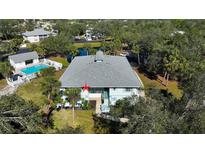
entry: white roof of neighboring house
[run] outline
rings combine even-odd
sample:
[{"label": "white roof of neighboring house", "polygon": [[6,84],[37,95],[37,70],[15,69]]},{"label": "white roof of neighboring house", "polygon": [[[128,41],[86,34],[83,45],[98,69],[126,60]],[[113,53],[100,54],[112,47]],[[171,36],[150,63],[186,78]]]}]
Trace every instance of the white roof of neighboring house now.
[{"label": "white roof of neighboring house", "polygon": [[78,56],[74,58],[74,59],[61,77],[60,79],[63,88],[72,87],[82,87],[85,83],[92,87],[134,87],[132,88],[139,87],[143,87],[142,83],[139,77],[135,74],[130,65],[126,57],[117,56],[103,55],[103,53],[98,51],[96,55],[84,56]]},{"label": "white roof of neighboring house", "polygon": [[17,63],[23,62],[27,60],[36,59],[40,58],[39,57],[37,53],[38,52],[33,51],[35,52],[30,52],[17,54],[9,56],[9,59],[13,60],[16,64]]},{"label": "white roof of neighboring house", "polygon": [[43,28],[37,28],[39,29],[35,29],[32,31],[28,31],[21,34],[28,37],[31,36],[36,36],[43,35],[47,35],[54,34],[52,32],[44,30]]}]

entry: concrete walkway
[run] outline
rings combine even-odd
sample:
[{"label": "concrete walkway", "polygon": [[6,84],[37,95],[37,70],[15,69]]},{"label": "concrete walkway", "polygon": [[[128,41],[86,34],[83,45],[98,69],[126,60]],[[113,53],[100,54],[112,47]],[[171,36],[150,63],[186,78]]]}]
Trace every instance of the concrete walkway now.
[{"label": "concrete walkway", "polygon": [[16,91],[17,87],[13,87],[9,85],[6,86],[6,87],[0,90],[0,97],[5,95],[9,95],[14,93]]}]

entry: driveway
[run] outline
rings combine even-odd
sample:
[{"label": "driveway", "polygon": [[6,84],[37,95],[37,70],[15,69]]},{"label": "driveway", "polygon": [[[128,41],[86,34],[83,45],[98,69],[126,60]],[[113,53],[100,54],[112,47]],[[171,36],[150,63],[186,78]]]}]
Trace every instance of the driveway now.
[{"label": "driveway", "polygon": [[16,91],[17,87],[13,87],[9,85],[6,86],[6,87],[0,90],[0,97],[5,95],[9,95],[14,93]]}]

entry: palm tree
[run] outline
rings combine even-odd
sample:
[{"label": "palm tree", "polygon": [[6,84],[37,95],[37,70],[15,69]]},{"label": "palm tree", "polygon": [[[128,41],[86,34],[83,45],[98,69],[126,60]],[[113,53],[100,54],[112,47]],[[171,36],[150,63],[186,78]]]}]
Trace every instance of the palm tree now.
[{"label": "palm tree", "polygon": [[1,74],[5,77],[3,78],[8,78],[12,73],[13,68],[11,66],[8,62],[0,62],[0,70]]},{"label": "palm tree", "polygon": [[47,109],[48,109],[47,113],[48,117],[47,117],[48,119],[50,115],[53,110],[53,106],[52,106],[54,101],[58,95],[61,84],[58,80],[53,77],[44,77],[42,82],[41,83],[42,88],[43,92],[43,94],[47,96],[48,101],[48,105]]},{"label": "palm tree", "polygon": [[66,92],[65,90],[64,95],[68,97],[68,99],[70,102],[72,106],[72,113],[73,125],[74,127],[75,117],[75,108],[76,100],[77,102],[80,98],[80,94],[81,90],[80,88],[68,88],[70,89],[66,89]]}]

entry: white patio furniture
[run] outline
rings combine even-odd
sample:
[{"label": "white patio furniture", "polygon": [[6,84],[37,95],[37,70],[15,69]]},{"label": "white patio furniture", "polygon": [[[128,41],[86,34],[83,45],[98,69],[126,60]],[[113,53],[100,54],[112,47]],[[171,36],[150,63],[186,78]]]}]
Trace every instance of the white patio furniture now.
[{"label": "white patio furniture", "polygon": [[56,107],[57,109],[61,109],[63,105],[61,103],[57,103]]},{"label": "white patio furniture", "polygon": [[71,108],[73,106],[68,102],[67,101],[64,105],[64,108]]}]

